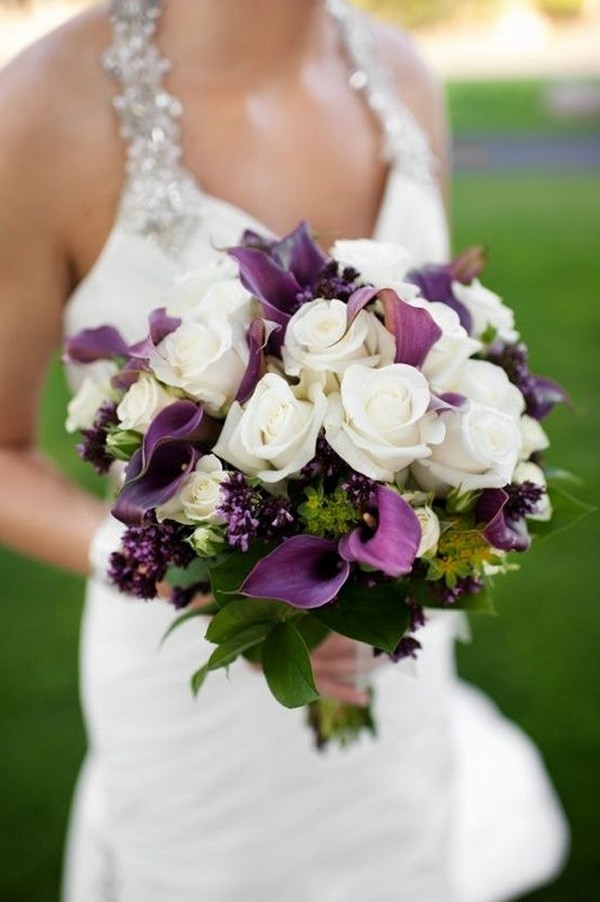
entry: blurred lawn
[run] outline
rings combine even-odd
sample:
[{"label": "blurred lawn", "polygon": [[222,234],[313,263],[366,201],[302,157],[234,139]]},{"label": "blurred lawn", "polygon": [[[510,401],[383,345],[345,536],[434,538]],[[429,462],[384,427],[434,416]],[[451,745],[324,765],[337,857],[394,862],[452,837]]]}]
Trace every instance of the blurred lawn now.
[{"label": "blurred lawn", "polygon": [[[509,715],[521,724],[539,744],[573,825],[574,847],[567,871],[556,885],[528,898],[542,902],[593,902],[600,894],[597,863],[600,727],[600,695],[597,664],[600,636],[595,569],[600,521],[596,516],[563,535],[549,539],[530,552],[523,570],[498,585],[497,599],[501,617],[473,620],[474,643],[459,649],[460,671],[486,689]],[[482,242],[492,250],[487,283],[501,291],[517,312],[521,329],[532,345],[534,369],[554,376],[570,389],[576,409],[556,412],[549,423],[553,444],[550,461],[578,472],[586,481],[585,496],[597,503],[600,499],[598,456],[600,429],[597,403],[599,330],[597,311],[597,249],[600,232],[600,177],[571,175],[551,178],[481,173],[457,177],[454,195],[455,247]],[[0,709],[3,713],[0,752],[0,899],[4,902],[52,902],[56,899],[62,844],[71,791],[85,743],[76,696],[77,635],[83,585],[79,580],[0,551],[0,575],[5,608],[0,666]],[[98,483],[77,460],[61,425],[66,396],[57,367],[50,374],[42,420],[42,443],[74,477],[98,491]],[[492,84],[485,104],[484,85],[477,84],[470,95],[465,85],[451,89],[456,123],[471,122],[470,98],[482,104],[477,129],[510,120],[503,94]]]}]

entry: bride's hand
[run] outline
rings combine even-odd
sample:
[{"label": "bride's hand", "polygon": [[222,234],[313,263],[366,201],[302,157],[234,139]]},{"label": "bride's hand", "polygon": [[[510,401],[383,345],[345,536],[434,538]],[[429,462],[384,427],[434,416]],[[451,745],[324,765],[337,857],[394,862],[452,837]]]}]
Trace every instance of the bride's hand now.
[{"label": "bride's hand", "polygon": [[336,634],[331,634],[311,654],[315,682],[320,695],[365,708],[369,701],[368,693],[363,689],[359,689],[356,684],[357,678],[361,679],[377,665],[374,658],[368,660],[367,667],[361,656],[362,647],[356,642]]},{"label": "bride's hand", "polygon": [[[315,682],[320,695],[362,707],[368,705],[369,697],[365,690],[357,688],[356,680],[363,677],[377,666],[375,659],[369,659],[366,668],[364,658],[360,657],[361,646],[356,642],[336,634],[330,634],[311,654],[311,658]],[[212,596],[207,594],[197,594],[185,610],[196,609],[200,610],[212,602]],[[157,596],[164,600],[170,600],[170,586],[164,582],[157,585]],[[260,669],[259,665],[251,665],[256,669]]]}]

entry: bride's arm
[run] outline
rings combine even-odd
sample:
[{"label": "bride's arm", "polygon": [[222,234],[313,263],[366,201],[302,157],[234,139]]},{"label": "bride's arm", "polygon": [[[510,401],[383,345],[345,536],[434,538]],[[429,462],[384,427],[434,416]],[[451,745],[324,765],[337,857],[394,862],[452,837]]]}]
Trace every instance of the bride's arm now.
[{"label": "bride's arm", "polygon": [[70,269],[64,237],[65,186],[55,147],[44,122],[57,111],[51,108],[44,110],[41,103],[32,108],[27,95],[27,82],[21,85],[20,98],[11,74],[0,74],[0,280],[0,542],[27,555],[85,575],[88,570],[88,550],[93,532],[105,513],[102,504],[67,479],[53,463],[36,451],[38,411],[41,387],[51,354],[60,343],[62,306],[71,286]]}]

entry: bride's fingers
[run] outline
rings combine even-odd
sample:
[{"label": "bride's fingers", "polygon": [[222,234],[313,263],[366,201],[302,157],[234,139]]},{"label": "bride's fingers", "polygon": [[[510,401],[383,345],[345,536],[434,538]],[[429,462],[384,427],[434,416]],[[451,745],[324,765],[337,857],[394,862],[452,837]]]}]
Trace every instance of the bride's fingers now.
[{"label": "bride's fingers", "polygon": [[329,678],[316,679],[317,689],[322,696],[362,707],[366,707],[369,702],[369,697],[367,692],[358,689],[346,683],[341,683]]}]

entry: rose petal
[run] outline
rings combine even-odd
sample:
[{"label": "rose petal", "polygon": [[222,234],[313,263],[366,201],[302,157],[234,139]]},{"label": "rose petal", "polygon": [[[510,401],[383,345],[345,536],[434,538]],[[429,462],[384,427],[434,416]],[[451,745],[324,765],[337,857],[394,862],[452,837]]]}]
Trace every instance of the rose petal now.
[{"label": "rose petal", "polygon": [[378,515],[378,523],[375,532],[372,536],[365,538],[365,530],[360,526],[339,542],[340,553],[345,560],[358,562],[369,565],[392,577],[397,577],[410,572],[418,550],[421,539],[421,528],[418,518],[409,504],[396,492],[378,484],[375,491],[375,499]]},{"label": "rose petal", "polygon": [[336,543],[314,536],[300,535],[286,540],[255,565],[240,588],[240,594],[252,597],[280,600],[297,608],[308,609],[319,607],[333,600],[349,576],[350,564],[339,557]]}]

